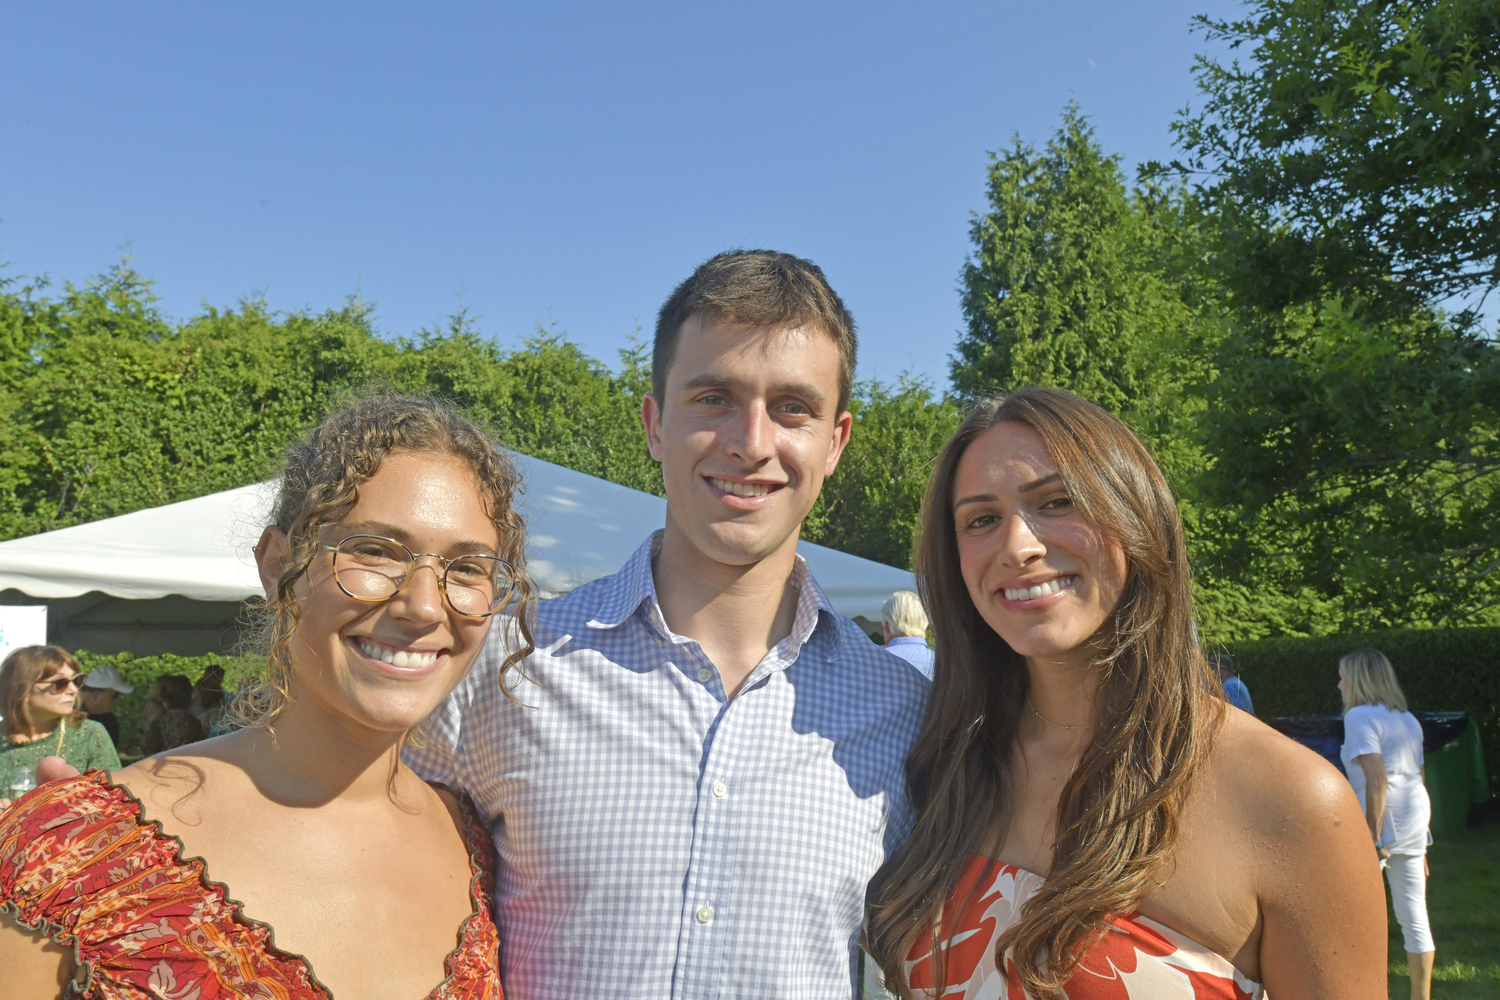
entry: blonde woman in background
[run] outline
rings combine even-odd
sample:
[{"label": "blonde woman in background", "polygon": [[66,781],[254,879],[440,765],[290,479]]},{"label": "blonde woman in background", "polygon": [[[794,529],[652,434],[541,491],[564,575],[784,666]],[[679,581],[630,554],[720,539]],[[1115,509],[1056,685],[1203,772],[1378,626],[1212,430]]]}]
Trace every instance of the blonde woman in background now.
[{"label": "blonde woman in background", "polygon": [[1421,725],[1410,712],[1389,660],[1376,649],[1360,649],[1344,655],[1339,662],[1339,689],[1344,705],[1345,741],[1341,749],[1342,763],[1363,807],[1378,856],[1386,862],[1393,907],[1402,931],[1409,964],[1412,1000],[1429,1000],[1435,955],[1425,900],[1428,869],[1425,855],[1429,841],[1430,803],[1426,789]]}]

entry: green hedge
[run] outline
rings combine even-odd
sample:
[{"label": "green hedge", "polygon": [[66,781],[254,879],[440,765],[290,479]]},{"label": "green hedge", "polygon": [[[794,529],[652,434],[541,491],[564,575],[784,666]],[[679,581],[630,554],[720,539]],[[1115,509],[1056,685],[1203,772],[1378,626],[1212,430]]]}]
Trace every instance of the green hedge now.
[{"label": "green hedge", "polygon": [[1366,645],[1381,650],[1390,660],[1413,711],[1460,711],[1468,713],[1479,726],[1492,795],[1500,794],[1500,627],[1441,629],[1413,629],[1307,638],[1273,638],[1230,645],[1227,650],[1237,657],[1240,676],[1248,686],[1259,718],[1340,712],[1337,664],[1343,654]]},{"label": "green hedge", "polygon": [[237,679],[259,666],[259,660],[214,654],[189,657],[167,654],[137,657],[127,652],[111,655],[94,654],[80,649],[74,653],[83,671],[87,671],[106,665],[115,667],[127,684],[134,685],[134,692],[120,695],[115,711],[121,730],[119,748],[122,752],[137,753],[144,728],[140,719],[149,689],[159,675],[180,673],[196,683],[211,664],[224,667],[226,691],[236,687]]}]

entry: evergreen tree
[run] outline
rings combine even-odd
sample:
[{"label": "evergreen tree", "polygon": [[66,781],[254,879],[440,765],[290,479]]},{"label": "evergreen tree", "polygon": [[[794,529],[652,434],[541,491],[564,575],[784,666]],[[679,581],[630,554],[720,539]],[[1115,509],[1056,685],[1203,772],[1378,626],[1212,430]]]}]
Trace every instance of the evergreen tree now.
[{"label": "evergreen tree", "polygon": [[1068,107],[1058,130],[1041,152],[1015,138],[1010,148],[990,157],[987,210],[975,216],[970,229],[973,251],[961,274],[962,305],[967,324],[950,367],[957,392],[971,398],[1037,383],[1068,389],[1123,417],[1157,449],[1175,479],[1191,474],[1199,460],[1184,424],[1197,405],[1191,388],[1209,377],[1204,350],[1219,330],[1211,299],[1195,290],[1192,264],[1198,239],[1195,206],[1178,190],[1152,183],[1128,189],[1116,157],[1104,152],[1077,106]]}]

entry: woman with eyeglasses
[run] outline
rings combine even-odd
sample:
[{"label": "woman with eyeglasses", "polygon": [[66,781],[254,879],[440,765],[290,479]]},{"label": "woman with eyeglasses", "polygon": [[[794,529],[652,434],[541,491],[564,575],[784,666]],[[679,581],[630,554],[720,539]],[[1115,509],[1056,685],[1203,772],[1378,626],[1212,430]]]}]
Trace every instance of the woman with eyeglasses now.
[{"label": "woman with eyeglasses", "polygon": [[287,458],[272,519],[255,551],[266,595],[269,656],[265,681],[235,701],[246,728],[153,757],[113,775],[98,770],[50,782],[16,802],[0,819],[0,1000],[78,994],[107,998],[348,997],[393,1000],[500,997],[496,932],[489,912],[495,860],[489,835],[466,802],[417,778],[399,759],[402,743],[473,665],[490,627],[513,630],[507,667],[530,651],[531,588],[521,570],[525,529],[513,505],[519,479],[503,451],[474,425],[440,402],[380,395],[366,398],[327,418]]},{"label": "woman with eyeglasses", "polygon": [[108,733],[100,723],[86,719],[85,714],[76,708],[84,675],[74,657],[58,646],[30,646],[15,649],[0,664],[0,728],[0,757],[0,805],[6,805],[13,789],[18,792],[31,788],[37,763],[45,756],[58,756],[77,769],[117,770],[122,766]]}]

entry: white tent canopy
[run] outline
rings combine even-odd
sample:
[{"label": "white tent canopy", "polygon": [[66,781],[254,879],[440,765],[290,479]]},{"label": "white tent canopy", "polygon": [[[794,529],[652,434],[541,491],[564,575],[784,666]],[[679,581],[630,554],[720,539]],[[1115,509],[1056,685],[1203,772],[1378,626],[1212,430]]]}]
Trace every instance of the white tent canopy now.
[{"label": "white tent canopy", "polygon": [[[273,484],[258,484],[64,529],[0,543],[0,589],[51,601],[101,594],[126,600],[114,603],[114,619],[135,609],[134,602],[166,601],[156,619],[184,614],[188,602],[240,602],[261,592],[251,552],[268,518]],[[521,508],[528,523],[528,567],[545,596],[557,595],[618,569],[651,531],[665,523],[664,499],[537,459],[515,455],[526,493]],[[798,550],[839,613],[878,621],[881,603],[895,590],[915,587],[911,573],[804,541]]]}]

